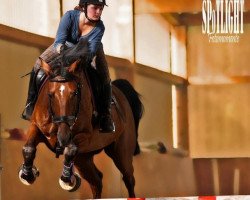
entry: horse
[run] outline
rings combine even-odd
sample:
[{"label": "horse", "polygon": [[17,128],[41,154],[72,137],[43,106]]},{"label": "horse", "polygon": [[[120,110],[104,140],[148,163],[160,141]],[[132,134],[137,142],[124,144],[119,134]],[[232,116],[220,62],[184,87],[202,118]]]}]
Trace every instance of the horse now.
[{"label": "horse", "polygon": [[[19,178],[25,185],[32,185],[39,175],[39,171],[33,164],[36,154],[36,148],[39,143],[45,143],[48,148],[58,156],[64,155],[64,164],[61,177],[59,179],[59,183],[62,188],[71,192],[77,190],[81,183],[81,178],[84,178],[90,185],[92,192],[94,198],[101,198],[102,188],[102,180],[103,174],[94,164],[93,157],[103,150],[112,160],[123,176],[123,180],[128,191],[128,197],[135,197],[134,187],[135,183],[133,164],[133,156],[140,152],[138,141],[138,126],[143,113],[144,108],[139,95],[130,83],[123,79],[119,79],[112,82],[112,97],[113,101],[111,111],[112,118],[115,123],[115,133],[99,133],[98,99],[96,93],[98,90],[98,84],[93,87],[94,84],[90,82],[90,77],[97,77],[94,69],[90,66],[89,61],[88,45],[86,41],[81,41],[74,47],[66,50],[59,55],[53,62],[49,63],[41,60],[41,69],[45,72],[48,77],[40,90],[38,98],[31,118],[29,127],[27,132],[28,138],[22,150],[24,161],[19,170]],[[76,168],[80,175],[73,170]]]}]

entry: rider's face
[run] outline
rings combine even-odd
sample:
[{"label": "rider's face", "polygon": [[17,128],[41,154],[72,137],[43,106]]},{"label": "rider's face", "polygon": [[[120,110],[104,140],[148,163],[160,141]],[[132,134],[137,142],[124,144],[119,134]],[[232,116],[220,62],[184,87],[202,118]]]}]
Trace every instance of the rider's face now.
[{"label": "rider's face", "polygon": [[87,11],[88,17],[92,20],[99,20],[101,16],[104,6],[103,5],[99,5],[89,4],[87,7]]}]

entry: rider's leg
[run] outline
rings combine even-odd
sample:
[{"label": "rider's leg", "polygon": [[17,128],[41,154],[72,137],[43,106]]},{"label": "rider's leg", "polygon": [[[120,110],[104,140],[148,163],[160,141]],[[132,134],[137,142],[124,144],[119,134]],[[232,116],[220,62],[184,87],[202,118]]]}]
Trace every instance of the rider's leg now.
[{"label": "rider's leg", "polygon": [[22,118],[26,120],[30,120],[30,119],[32,115],[37,98],[39,90],[42,84],[46,78],[46,76],[45,72],[41,69],[39,69],[36,73],[34,69],[32,69],[32,71],[30,75],[30,79],[29,84],[27,101],[26,102],[26,106],[22,114]]},{"label": "rider's leg", "polygon": [[111,108],[112,92],[111,81],[109,73],[108,66],[103,49],[103,46],[101,45],[96,54],[96,58],[95,63],[96,61],[96,67],[100,75],[101,79],[102,88],[101,95],[101,108],[100,112],[101,116],[100,119],[100,132],[106,133],[111,132],[115,132],[115,126],[113,121],[111,117]]},{"label": "rider's leg", "polygon": [[22,118],[26,120],[30,120],[30,118],[33,112],[34,107],[37,94],[36,87],[36,83],[35,85],[36,81],[35,79],[36,75],[36,73],[33,68],[32,71],[30,75],[30,78],[28,90],[28,95],[26,103],[25,109],[22,114]]},{"label": "rider's leg", "polygon": [[[26,120],[30,120],[31,117],[33,112],[34,108],[38,95],[39,90],[43,82],[46,78],[45,73],[40,69],[41,63],[40,59],[37,59],[33,69],[30,75],[30,78],[28,90],[28,95],[26,103],[26,106],[23,112],[21,117]],[[46,49],[41,55],[40,58],[47,62],[47,63],[53,60],[54,58],[58,56],[58,54],[53,45],[52,45]]]}]

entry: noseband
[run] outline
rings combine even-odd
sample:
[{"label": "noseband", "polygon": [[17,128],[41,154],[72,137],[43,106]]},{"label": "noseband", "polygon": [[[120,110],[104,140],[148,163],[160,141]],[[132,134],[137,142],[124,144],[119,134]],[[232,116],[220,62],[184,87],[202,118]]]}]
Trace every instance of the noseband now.
[{"label": "noseband", "polygon": [[[77,119],[77,115],[78,115],[80,109],[81,93],[81,84],[76,82],[77,81],[73,79],[73,82],[74,81],[77,86],[77,90],[75,94],[77,97],[77,105],[74,114],[72,115],[56,116],[52,108],[51,96],[49,94],[49,112],[52,119],[52,122],[56,124],[63,123],[65,123],[70,127],[71,131]],[[56,79],[58,78],[54,78],[49,81],[51,82],[67,82],[72,81],[72,80],[64,79],[65,78]]]}]

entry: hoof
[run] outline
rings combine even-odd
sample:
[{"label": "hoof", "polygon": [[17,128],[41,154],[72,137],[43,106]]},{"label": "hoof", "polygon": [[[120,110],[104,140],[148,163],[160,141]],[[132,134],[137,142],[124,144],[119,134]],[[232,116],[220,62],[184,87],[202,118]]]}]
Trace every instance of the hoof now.
[{"label": "hoof", "polygon": [[75,173],[71,176],[71,181],[67,183],[62,180],[60,177],[59,182],[59,183],[62,188],[62,189],[66,190],[70,192],[74,192],[75,191],[80,187],[81,183],[81,179],[79,174]]},{"label": "hoof", "polygon": [[26,172],[28,171],[24,172],[23,164],[20,168],[18,173],[20,181],[25,185],[30,185],[34,183],[36,179],[36,177],[38,177],[40,173],[38,169],[34,166],[33,166],[31,171],[29,172],[30,171]]}]

